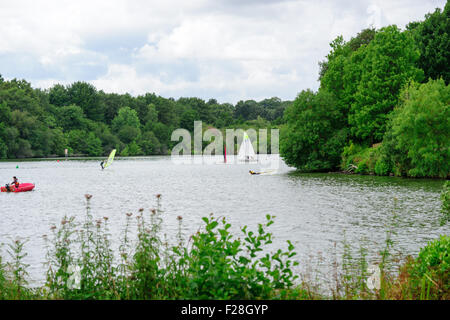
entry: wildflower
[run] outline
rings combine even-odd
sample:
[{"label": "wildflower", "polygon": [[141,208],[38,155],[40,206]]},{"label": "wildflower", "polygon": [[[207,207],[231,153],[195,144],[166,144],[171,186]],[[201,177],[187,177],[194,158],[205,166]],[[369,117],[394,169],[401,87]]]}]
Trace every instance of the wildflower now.
[{"label": "wildflower", "polygon": [[158,198],[161,198],[161,194],[157,194],[156,197],[156,198],[160,199]]},{"label": "wildflower", "polygon": [[49,228],[52,230],[56,229],[56,227],[57,226],[53,225]]},{"label": "wildflower", "polygon": [[153,215],[156,214],[156,210],[155,209],[151,209],[151,212]]},{"label": "wildflower", "polygon": [[142,212],[144,211],[144,208],[141,208],[137,211]]},{"label": "wildflower", "polygon": [[127,217],[131,217],[132,215],[132,213],[126,213]]},{"label": "wildflower", "polygon": [[106,222],[109,218],[105,216],[104,218],[103,216],[103,218]]},{"label": "wildflower", "polygon": [[182,216],[178,216],[177,219],[177,220],[181,221],[182,220]]},{"label": "wildflower", "polygon": [[88,194],[85,194],[85,198],[88,200],[92,198],[92,195]]}]

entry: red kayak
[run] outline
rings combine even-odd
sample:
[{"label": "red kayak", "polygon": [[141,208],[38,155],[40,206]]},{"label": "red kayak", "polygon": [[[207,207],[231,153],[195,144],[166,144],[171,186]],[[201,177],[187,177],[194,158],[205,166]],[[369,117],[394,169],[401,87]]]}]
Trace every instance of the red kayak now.
[{"label": "red kayak", "polygon": [[35,186],[33,183],[21,183],[17,189],[16,188],[14,185],[10,185],[8,190],[6,186],[2,186],[0,189],[1,189],[1,192],[24,192],[33,190]]}]

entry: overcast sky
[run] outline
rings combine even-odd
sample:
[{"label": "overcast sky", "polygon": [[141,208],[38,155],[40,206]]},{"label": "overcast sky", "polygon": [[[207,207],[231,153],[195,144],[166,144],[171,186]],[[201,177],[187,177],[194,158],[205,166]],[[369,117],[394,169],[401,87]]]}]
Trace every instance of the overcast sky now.
[{"label": "overcast sky", "polygon": [[204,99],[215,98],[220,102],[235,103],[240,100],[252,99],[259,100],[276,96],[291,101],[302,89],[318,89],[318,63],[329,51],[329,43],[340,34],[347,40],[362,29],[372,25],[379,27],[394,24],[402,28],[410,21],[423,20],[425,14],[444,7],[446,0],[388,0],[344,1],[306,0],[172,0],[160,1],[138,0],[30,0],[0,0],[0,74],[6,79],[18,78],[28,80],[34,87],[47,88],[57,83],[68,84],[77,81],[87,81],[106,92],[127,93],[134,95],[152,92],[165,97],[199,97]]}]

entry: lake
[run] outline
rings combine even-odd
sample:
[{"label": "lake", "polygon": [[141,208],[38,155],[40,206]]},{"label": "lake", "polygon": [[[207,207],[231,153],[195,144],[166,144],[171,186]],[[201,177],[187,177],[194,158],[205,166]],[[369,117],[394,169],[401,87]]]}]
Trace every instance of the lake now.
[{"label": "lake", "polygon": [[[334,259],[341,260],[344,238],[356,253],[361,245],[368,249],[368,259],[370,263],[379,260],[378,252],[383,249],[388,228],[393,228],[394,249],[403,254],[417,254],[421,247],[441,234],[449,234],[449,227],[439,225],[441,203],[439,199],[443,181],[435,180],[418,180],[387,177],[348,175],[335,173],[323,174],[299,174],[282,162],[278,173],[265,175],[249,175],[248,170],[258,170],[258,164],[174,164],[169,156],[117,159],[112,166],[102,171],[98,160],[0,162],[1,185],[11,181],[14,174],[22,182],[32,182],[36,184],[35,191],[15,194],[1,193],[0,243],[8,243],[18,238],[26,241],[25,250],[28,254],[24,262],[30,264],[29,271],[33,283],[41,282],[45,275],[45,248],[42,236],[50,233],[50,226],[59,223],[65,215],[76,217],[76,221],[83,221],[86,201],[84,194],[92,194],[91,207],[95,218],[108,217],[115,245],[119,244],[125,223],[125,214],[131,212],[136,214],[141,207],[148,211],[156,205],[155,194],[162,194],[163,230],[169,240],[175,241],[178,225],[177,216],[183,216],[183,234],[185,238],[194,233],[202,226],[201,217],[214,213],[216,217],[223,216],[233,225],[232,232],[238,235],[242,226],[247,225],[251,229],[256,229],[258,223],[263,223],[267,214],[276,215],[275,222],[269,229],[274,235],[275,240],[270,250],[280,247],[286,248],[286,240],[291,240],[295,246],[302,270],[308,268],[320,271],[321,277],[329,278],[331,265]],[[6,257],[6,246],[2,250],[2,255]]]}]

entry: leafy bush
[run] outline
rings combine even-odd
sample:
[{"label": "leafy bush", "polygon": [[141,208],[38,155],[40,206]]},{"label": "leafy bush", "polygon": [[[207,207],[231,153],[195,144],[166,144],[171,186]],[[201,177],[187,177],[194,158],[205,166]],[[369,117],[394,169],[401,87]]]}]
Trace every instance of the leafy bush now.
[{"label": "leafy bush", "polygon": [[286,109],[285,116],[287,123],[281,130],[280,148],[281,154],[287,164],[293,166],[302,171],[324,171],[336,169],[339,165],[340,155],[347,139],[347,130],[345,127],[345,118],[339,108],[333,95],[325,90],[315,93],[309,90],[300,93],[292,105]]},{"label": "leafy bush", "polygon": [[[159,196],[157,202],[157,208],[150,211],[149,222],[142,208],[136,217],[137,225],[136,240],[129,238],[132,213],[128,213],[126,226],[122,243],[119,249],[120,264],[114,263],[114,255],[110,247],[110,237],[107,225],[107,218],[94,221],[89,204],[90,195],[86,195],[87,201],[86,219],[82,225],[76,224],[73,218],[64,218],[59,229],[54,225],[48,253],[47,293],[49,298],[80,299],[276,299],[303,293],[300,289],[292,291],[296,277],[290,269],[298,263],[291,259],[295,256],[294,247],[288,240],[287,252],[280,249],[273,253],[263,253],[264,247],[272,242],[272,234],[264,230],[274,222],[272,216],[267,215],[267,223],[258,225],[257,231],[250,231],[246,226],[242,228],[244,240],[236,239],[230,232],[231,225],[224,218],[218,219],[212,216],[203,218],[205,224],[199,232],[192,236],[187,245],[183,245],[183,240],[179,230],[178,245],[171,247],[163,239],[160,232],[160,226],[162,222]],[[178,217],[181,231],[182,217]]]},{"label": "leafy bush", "polygon": [[392,171],[392,167],[390,163],[384,158],[386,157],[381,156],[376,161],[374,170],[376,175],[384,176],[389,175]]},{"label": "leafy bush", "polygon": [[391,164],[396,175],[404,175],[412,177],[428,177],[447,178],[450,174],[450,88],[443,80],[431,80],[424,84],[412,83],[401,92],[401,104],[393,112],[389,128],[384,138],[382,152],[385,157]]},{"label": "leafy bush", "polygon": [[411,265],[410,268],[410,275],[409,288],[413,297],[423,299],[450,299],[450,236],[444,235],[438,239],[429,243],[427,246],[421,249],[419,255]]},{"label": "leafy bush", "polygon": [[264,227],[270,226],[273,222],[273,218],[268,214],[266,225],[259,224],[257,233],[247,230],[246,225],[242,230],[244,237],[244,241],[234,238],[229,231],[231,225],[226,222],[225,218],[218,220],[212,217],[204,218],[205,226],[203,231],[193,236],[193,244],[189,251],[184,251],[183,258],[187,265],[186,287],[186,291],[183,296],[189,299],[261,299],[274,298],[278,296],[277,290],[287,289],[292,287],[297,276],[293,275],[291,268],[299,263],[290,260],[295,254],[293,245],[288,241],[288,251],[279,250],[273,254],[257,255],[263,251],[263,246],[272,243],[272,234],[265,231]]},{"label": "leafy bush", "polygon": [[[371,148],[365,147],[351,143],[350,145],[344,148],[342,155],[341,169],[346,171],[350,171],[361,174],[375,174],[377,170],[379,171],[381,170],[381,166],[379,149],[380,145],[376,145]],[[376,164],[378,163],[378,169]]]}]

